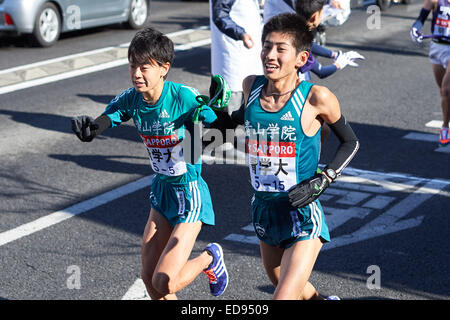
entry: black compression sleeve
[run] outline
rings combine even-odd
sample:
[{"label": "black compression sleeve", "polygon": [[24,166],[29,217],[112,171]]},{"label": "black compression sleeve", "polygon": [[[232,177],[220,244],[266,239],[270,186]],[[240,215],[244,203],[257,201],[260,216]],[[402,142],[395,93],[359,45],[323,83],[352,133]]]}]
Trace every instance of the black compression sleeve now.
[{"label": "black compression sleeve", "polygon": [[210,126],[210,128],[215,128],[225,132],[226,129],[235,129],[237,125],[234,123],[228,112],[224,111],[215,111],[216,117],[217,115],[217,120],[213,122]]},{"label": "black compression sleeve", "polygon": [[352,159],[358,150],[359,148],[359,141],[351,127],[348,123],[343,115],[341,115],[341,118],[336,122],[332,124],[329,124],[330,129],[335,133],[340,142],[340,144],[333,160],[328,164],[327,168],[335,170],[338,176],[342,173],[342,171],[348,164]]},{"label": "black compression sleeve", "polygon": [[245,106],[246,105],[242,104],[239,109],[233,112],[232,111],[231,117],[232,121],[237,125],[244,125]]},{"label": "black compression sleeve", "polygon": [[241,106],[238,110],[234,111],[233,111],[230,116],[229,113],[225,111],[219,111],[215,112],[217,119],[210,127],[218,129],[224,131],[222,130],[229,129],[234,129],[239,125],[243,125],[244,123],[244,119],[245,107],[246,106],[242,105]]}]

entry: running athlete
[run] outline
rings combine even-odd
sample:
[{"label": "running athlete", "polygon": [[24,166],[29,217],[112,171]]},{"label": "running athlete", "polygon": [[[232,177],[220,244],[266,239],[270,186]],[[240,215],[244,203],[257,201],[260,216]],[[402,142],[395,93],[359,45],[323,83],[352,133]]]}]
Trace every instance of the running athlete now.
[{"label": "running athlete", "polygon": [[410,32],[412,40],[418,43],[423,42],[423,36],[420,31],[430,12],[433,11],[433,17],[431,26],[431,30],[433,37],[429,51],[429,58],[432,64],[432,67],[436,82],[440,89],[441,99],[441,105],[443,117],[443,122],[440,130],[439,141],[440,145],[443,146],[450,144],[449,128],[450,112],[449,114],[450,92],[450,69],[449,65],[450,61],[450,3],[446,0],[425,0],[422,8],[417,19],[412,26]]},{"label": "running athlete", "polygon": [[95,120],[88,116],[80,116],[72,119],[72,129],[81,141],[89,142],[109,127],[115,127],[128,120],[132,119],[144,144],[148,151],[152,168],[156,174],[152,180],[150,197],[151,208],[148,220],[144,231],[142,245],[142,277],[151,299],[176,299],[175,293],[188,285],[203,271],[209,277],[211,294],[217,297],[223,293],[228,283],[228,274],[224,263],[222,247],[216,243],[210,243],[200,255],[188,261],[198,235],[203,224],[214,225],[215,219],[208,186],[201,176],[201,162],[189,162],[183,153],[183,140],[188,140],[188,134],[197,120],[209,125],[216,119],[214,112],[207,106],[199,106],[197,90],[184,85],[165,80],[174,58],[174,49],[172,40],[150,27],[136,33],[128,48],[129,72],[133,87],[121,93],[107,105],[106,110]]},{"label": "running athlete", "polygon": [[[263,49],[261,55],[264,71],[264,76],[248,75],[243,84],[245,101],[244,126],[246,133],[246,149],[251,180],[254,191],[254,197],[252,203],[252,218],[254,229],[260,241],[260,249],[263,262],[269,278],[275,287],[273,299],[324,299],[308,280],[323,243],[331,241],[323,210],[318,199],[319,195],[339,176],[358,150],[359,142],[350,126],[341,113],[339,103],[335,95],[326,88],[299,79],[297,70],[307,62],[313,39],[313,35],[304,19],[296,14],[282,14],[274,17],[265,24],[263,31]],[[340,144],[334,158],[321,173],[317,173],[320,148],[320,128],[325,121],[340,140]]]}]

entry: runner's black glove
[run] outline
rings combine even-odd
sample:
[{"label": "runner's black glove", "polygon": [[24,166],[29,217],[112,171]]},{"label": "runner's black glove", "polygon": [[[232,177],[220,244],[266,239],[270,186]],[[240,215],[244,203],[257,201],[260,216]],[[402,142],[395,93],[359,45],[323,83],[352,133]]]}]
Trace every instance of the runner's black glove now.
[{"label": "runner's black glove", "polygon": [[99,126],[92,117],[86,116],[81,116],[77,117],[71,118],[72,128],[73,131],[81,141],[86,142],[91,142],[97,134],[97,129],[99,129]]},{"label": "runner's black glove", "polygon": [[291,205],[297,208],[301,208],[309,204],[318,198],[323,192],[330,184],[329,180],[327,178],[324,174],[320,173],[316,173],[314,176],[301,182],[295,186],[290,190],[288,194]]}]

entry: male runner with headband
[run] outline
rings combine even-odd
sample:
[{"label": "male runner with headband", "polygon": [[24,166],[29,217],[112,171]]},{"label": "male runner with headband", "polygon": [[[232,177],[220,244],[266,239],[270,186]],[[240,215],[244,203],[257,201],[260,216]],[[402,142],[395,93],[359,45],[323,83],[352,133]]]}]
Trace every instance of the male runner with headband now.
[{"label": "male runner with headband", "polygon": [[[298,69],[307,62],[313,39],[313,34],[304,19],[296,14],[282,14],[274,17],[265,24],[263,31],[263,48],[261,55],[264,71],[263,76],[251,75],[245,79],[243,84],[245,103],[244,107],[233,113],[231,120],[217,112],[223,125],[244,124],[246,135],[246,150],[251,180],[254,191],[254,197],[252,203],[252,218],[254,229],[260,241],[260,249],[263,263],[270,280],[275,286],[274,299],[324,299],[308,280],[323,243],[331,240],[322,207],[318,199],[323,192],[342,172],[354,156],[359,147],[359,142],[350,126],[341,113],[338,99],[326,88],[298,79]],[[340,144],[334,158],[321,173],[317,173],[320,148],[320,132],[323,123],[327,123],[339,139]]]},{"label": "male runner with headband", "polygon": [[187,138],[187,130],[193,130],[194,122],[201,121],[207,125],[216,120],[214,112],[208,106],[199,106],[197,99],[198,91],[190,87],[165,80],[174,58],[173,42],[163,34],[151,28],[146,28],[136,33],[128,48],[129,70],[133,87],[123,92],[110,102],[101,116],[96,119],[86,116],[72,118],[72,129],[81,141],[89,142],[109,127],[115,127],[128,120],[132,119],[148,151],[152,168],[156,174],[152,181],[150,194],[151,208],[148,220],[144,231],[142,245],[142,277],[151,299],[176,299],[175,293],[187,286],[203,271],[209,277],[211,294],[217,297],[223,293],[228,283],[228,276],[220,245],[211,242],[197,258],[188,260],[203,224],[214,225],[214,214],[208,186],[201,176],[201,162],[188,163],[184,158],[182,142]]},{"label": "male runner with headband", "polygon": [[432,64],[432,67],[436,82],[440,89],[441,99],[441,105],[443,117],[443,122],[440,131],[439,142],[442,147],[450,143],[449,128],[450,112],[449,114],[450,92],[450,69],[449,65],[450,61],[450,3],[446,0],[424,0],[424,4],[417,19],[412,26],[410,32],[412,40],[418,43],[423,42],[423,36],[420,31],[430,12],[433,11],[433,17],[431,27],[433,38],[430,44],[429,54],[429,58]]}]

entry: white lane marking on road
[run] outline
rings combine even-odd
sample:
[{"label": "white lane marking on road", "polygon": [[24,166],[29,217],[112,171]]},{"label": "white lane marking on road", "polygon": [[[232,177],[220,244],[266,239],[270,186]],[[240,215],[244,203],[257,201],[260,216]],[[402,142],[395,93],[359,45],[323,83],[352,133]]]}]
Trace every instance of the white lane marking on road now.
[{"label": "white lane marking on road", "polygon": [[429,142],[436,142],[436,144],[438,140],[438,136],[435,134],[429,134],[421,133],[411,132],[404,136],[403,135],[403,139],[415,140]]},{"label": "white lane marking on road", "polygon": [[[381,236],[403,230],[419,226],[425,217],[423,215],[408,219],[404,219],[407,215],[426,201],[441,191],[440,187],[432,180],[408,196],[374,219],[356,231],[349,235],[343,235],[332,240],[333,241],[324,245],[323,249],[327,250]],[[334,211],[331,215],[335,215]]]},{"label": "white lane marking on road", "polygon": [[[433,134],[415,133],[412,132],[402,137],[405,139],[415,140],[429,142],[433,142],[437,144],[438,144],[438,136],[437,134]],[[444,147],[439,147],[434,150],[435,152],[446,153],[450,153],[450,144]]]},{"label": "white lane marking on road", "polygon": [[0,70],[0,75],[12,72],[30,69],[53,63],[71,59],[81,57],[88,56],[94,54],[100,53],[119,48],[125,48],[129,46],[129,43],[125,43],[117,46],[112,46],[93,50],[87,51],[81,53],[73,54],[56,58],[41,61],[25,65],[15,67],[7,69]]},{"label": "white lane marking on road", "polygon": [[[105,52],[113,49],[120,48],[126,48],[129,46],[130,42],[125,43],[115,46],[110,46],[102,48],[69,55],[50,59],[44,60],[37,62],[25,65],[14,67],[7,69],[0,70],[0,75],[16,71],[24,70],[41,66],[56,62],[58,62],[66,60],[90,55]],[[209,28],[208,26],[204,26],[194,29],[187,29],[174,32],[166,34],[167,37],[171,38],[179,36],[201,30],[205,30]]]},{"label": "white lane marking on road", "polygon": [[69,207],[65,209],[42,217],[28,223],[22,225],[10,230],[0,233],[0,247],[6,244],[37,232],[66,220],[102,205],[146,187],[150,185],[154,175],[150,175],[107,192],[95,197]]},{"label": "white lane marking on road", "polygon": [[145,285],[142,280],[143,279],[137,278],[134,283],[128,290],[122,298],[121,300],[151,300],[151,299],[146,290]]},{"label": "white lane marking on road", "polygon": [[442,126],[443,121],[442,120],[438,121],[440,120],[432,120],[425,124],[426,127],[436,128],[440,129]]},{"label": "white lane marking on road", "polygon": [[[84,68],[63,73],[32,80],[25,81],[18,83],[1,87],[0,88],[0,95],[32,87],[67,79],[100,71],[128,64],[128,59],[124,58],[97,65]],[[43,65],[49,62],[55,62],[67,59],[67,57],[86,56],[89,54],[103,52],[111,49],[111,47],[99,49],[84,53],[54,59],[40,62],[29,65],[8,69],[0,71],[2,73],[21,70],[30,68],[30,65],[34,67]],[[176,45],[174,48],[175,52],[184,51],[211,44],[211,38],[206,39],[200,40],[184,44]],[[123,44],[117,47],[127,47],[129,43],[127,44]],[[174,33],[178,36],[181,32]],[[166,34],[170,37],[174,34]],[[196,31],[191,29],[185,31]],[[199,28],[198,31],[205,28]]]},{"label": "white lane marking on road", "polygon": [[71,78],[75,77],[116,67],[123,65],[128,63],[128,59],[120,59],[109,62],[93,66],[67,72],[55,75],[37,79],[22,82],[2,87],[0,87],[0,95],[12,92],[19,90],[41,85],[50,83]]},{"label": "white lane marking on road", "polygon": [[[362,226],[357,230],[349,234],[345,234],[332,238],[331,242],[324,245],[323,250],[327,250],[362,241],[419,226],[424,219],[424,215],[407,218],[410,213],[432,197],[438,194],[445,197],[450,197],[450,192],[443,190],[450,185],[450,181],[439,179],[427,179],[394,173],[384,173],[348,168],[345,173],[349,175],[341,177],[334,186],[326,190],[324,196],[328,196],[323,201],[328,226],[331,231],[335,230],[351,220],[360,219]],[[241,234],[229,234],[223,239],[232,241],[257,245],[260,241],[254,234],[253,228],[251,224],[241,228],[245,232]],[[367,219],[370,214],[378,216],[365,223],[363,219]],[[344,205],[346,208],[331,207],[330,204]],[[371,195],[366,197],[366,192],[362,193],[361,191],[366,191]],[[406,198],[401,194],[407,194]]]}]

